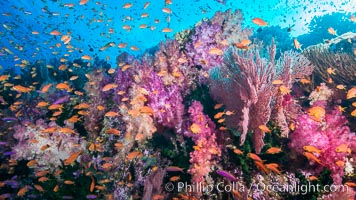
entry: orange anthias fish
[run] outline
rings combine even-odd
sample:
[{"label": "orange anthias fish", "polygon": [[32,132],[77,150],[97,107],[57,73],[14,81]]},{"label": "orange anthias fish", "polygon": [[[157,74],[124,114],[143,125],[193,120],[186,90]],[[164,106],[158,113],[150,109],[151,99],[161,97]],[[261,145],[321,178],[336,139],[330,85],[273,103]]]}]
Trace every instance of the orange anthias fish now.
[{"label": "orange anthias fish", "polygon": [[60,83],[56,85],[56,89],[63,90],[67,90],[65,91],[71,92],[72,90],[68,84],[64,83]]},{"label": "orange anthias fish", "polygon": [[252,21],[254,24],[261,26],[266,26],[269,24],[263,20],[264,19],[258,18],[253,18]]},{"label": "orange anthias fish", "polygon": [[301,45],[297,39],[295,38],[293,39],[294,47],[298,50],[300,50],[302,45]]},{"label": "orange anthias fish", "polygon": [[95,182],[94,177],[91,176],[91,181],[92,179],[89,191],[92,192],[94,191],[95,186]]},{"label": "orange anthias fish", "polygon": [[29,88],[19,85],[15,85],[17,86],[13,86],[12,89],[18,92],[23,93],[27,93],[31,92],[31,90],[33,89]]},{"label": "orange anthias fish", "polygon": [[263,163],[264,162],[258,161],[254,161],[257,168],[258,168],[264,172],[264,173],[268,173],[268,170]]},{"label": "orange anthias fish", "polygon": [[214,107],[214,109],[219,109],[225,104],[216,104]]},{"label": "orange anthias fish", "polygon": [[248,153],[248,155],[247,153],[248,157],[256,161],[263,162],[263,160],[257,155],[253,153]]},{"label": "orange anthias fish", "polygon": [[197,134],[201,132],[201,129],[199,125],[195,123],[193,123],[190,127],[191,132],[195,134]]},{"label": "orange anthias fish", "polygon": [[45,93],[49,90],[52,85],[53,84],[48,84],[42,87],[44,88],[41,89],[41,93]]},{"label": "orange anthias fish", "polygon": [[259,128],[262,132],[267,133],[265,132],[270,133],[271,133],[271,130],[265,125],[259,125]]},{"label": "orange anthias fish", "polygon": [[214,119],[218,119],[222,117],[225,113],[224,112],[220,112],[214,115]]},{"label": "orange anthias fish", "polygon": [[23,187],[18,191],[17,196],[24,196],[28,191],[28,186],[27,185]]},{"label": "orange anthias fish", "polygon": [[335,150],[337,153],[345,153],[346,152],[351,153],[351,149],[347,147],[349,146],[346,144],[342,144],[338,146],[337,146]]},{"label": "orange anthias fish", "polygon": [[304,152],[303,154],[308,160],[312,160],[316,162],[321,165],[323,165],[320,160],[321,159],[319,159],[313,154],[308,152]]},{"label": "orange anthias fish", "polygon": [[105,92],[118,87],[118,85],[113,83],[112,83],[105,85],[102,90],[104,92]]},{"label": "orange anthias fish", "polygon": [[92,60],[92,57],[88,55],[83,55],[81,58],[84,60]]},{"label": "orange anthias fish", "polygon": [[266,150],[267,155],[268,154],[276,154],[282,152],[282,149],[277,147],[272,147]]},{"label": "orange anthias fish", "polygon": [[135,151],[130,153],[125,157],[129,160],[132,160],[136,158],[137,156],[139,158],[143,156],[141,152],[137,151]]},{"label": "orange anthias fish", "polygon": [[356,97],[356,87],[354,87],[349,90],[348,91],[346,97],[346,99],[350,99]]},{"label": "orange anthias fish", "polygon": [[336,69],[330,67],[328,68],[327,69],[327,73],[331,75],[335,75],[336,74],[335,71]]},{"label": "orange anthias fish", "polygon": [[238,155],[242,155],[244,153],[239,149],[235,148],[233,151],[234,153]]},{"label": "orange anthias fish", "polygon": [[277,168],[280,166],[276,163],[268,163],[270,164],[265,164],[266,168],[278,174],[281,174],[281,171]]},{"label": "orange anthias fish", "polygon": [[74,163],[75,159],[76,161],[77,159],[82,152],[83,151],[78,151],[80,152],[75,152],[71,154],[68,158],[68,160],[67,158],[64,162],[64,165],[72,165],[70,164]]},{"label": "orange anthias fish", "polygon": [[79,5],[84,5],[88,3],[90,1],[88,0],[80,0]]},{"label": "orange anthias fish", "polygon": [[313,146],[304,146],[303,149],[308,152],[312,153],[316,153],[320,154],[321,152],[322,151],[317,148]]},{"label": "orange anthias fish", "polygon": [[50,32],[50,35],[57,36],[61,35],[61,31],[60,33],[58,30],[54,30]]},{"label": "orange anthias fish", "polygon": [[312,119],[318,122],[321,122],[325,117],[326,112],[324,108],[319,106],[315,106],[313,107],[308,110],[308,114],[311,118]]},{"label": "orange anthias fish", "polygon": [[109,128],[111,129],[107,129],[106,132],[108,134],[120,135],[122,133],[120,131],[114,128]]},{"label": "orange anthias fish", "polygon": [[337,35],[335,30],[333,29],[335,28],[329,27],[327,30],[329,34],[333,35]]},{"label": "orange anthias fish", "polygon": [[132,3],[125,3],[122,7],[122,8],[127,9],[131,8],[133,5]]},{"label": "orange anthias fish", "polygon": [[353,13],[350,17],[350,21],[352,22],[356,22],[356,18],[354,14]]},{"label": "orange anthias fish", "polygon": [[210,49],[208,53],[214,55],[221,55],[219,56],[223,55],[223,51],[221,49],[217,48],[214,48]]},{"label": "orange anthias fish", "polygon": [[169,33],[173,31],[171,28],[163,28],[162,31],[164,33]]},{"label": "orange anthias fish", "polygon": [[146,2],[143,7],[143,9],[146,9],[150,4],[150,2]]}]

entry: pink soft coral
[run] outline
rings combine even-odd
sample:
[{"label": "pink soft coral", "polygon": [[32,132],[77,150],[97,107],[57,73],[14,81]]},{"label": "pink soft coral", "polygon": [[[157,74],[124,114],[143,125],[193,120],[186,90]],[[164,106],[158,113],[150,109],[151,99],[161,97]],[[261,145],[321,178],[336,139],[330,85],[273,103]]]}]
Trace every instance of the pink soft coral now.
[{"label": "pink soft coral", "polygon": [[[325,121],[319,122],[312,119],[309,115],[305,114],[299,116],[297,120],[295,132],[290,136],[291,142],[289,145],[294,151],[301,154],[304,152],[303,147],[311,145],[321,150],[321,154],[315,154],[324,166],[328,168],[332,173],[331,175],[333,179],[335,184],[341,184],[344,173],[344,166],[335,164],[338,161],[345,161],[347,156],[347,152],[336,152],[336,148],[341,144],[345,144],[350,147],[350,146],[354,145],[352,141],[355,141],[356,135],[352,133],[347,125],[347,120],[338,109],[334,109],[327,112],[325,116]],[[317,165],[317,171],[321,171],[323,166],[313,162],[313,165]]]},{"label": "pink soft coral", "polygon": [[215,129],[215,125],[207,115],[204,115],[202,106],[198,101],[194,101],[189,109],[190,116],[190,120],[191,124],[189,129],[184,134],[189,137],[195,142],[196,146],[193,148],[196,150],[190,153],[191,158],[190,161],[192,165],[190,169],[189,168],[189,173],[193,175],[192,182],[197,183],[204,182],[204,177],[208,176],[214,163],[214,156],[220,156],[221,152],[216,141]]}]

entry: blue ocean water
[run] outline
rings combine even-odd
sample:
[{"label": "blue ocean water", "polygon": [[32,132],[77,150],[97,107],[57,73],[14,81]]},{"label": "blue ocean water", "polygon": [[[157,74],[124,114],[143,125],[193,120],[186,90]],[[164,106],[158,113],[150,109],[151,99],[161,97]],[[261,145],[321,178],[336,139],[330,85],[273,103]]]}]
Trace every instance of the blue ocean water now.
[{"label": "blue ocean water", "polygon": [[[138,55],[168,38],[174,37],[174,33],[193,27],[198,22],[204,18],[211,18],[216,11],[224,11],[228,9],[241,9],[244,16],[244,26],[259,29],[256,25],[251,22],[252,18],[259,17],[268,22],[270,26],[279,26],[283,28],[294,27],[290,34],[295,37],[309,32],[308,26],[313,17],[320,16],[337,12],[341,12],[348,16],[355,10],[356,2],[352,0],[309,1],[305,0],[271,0],[267,1],[257,0],[246,1],[224,0],[212,0],[208,1],[198,0],[173,0],[172,4],[166,5],[165,0],[155,1],[112,1],[88,1],[85,5],[80,5],[79,1],[53,0],[34,0],[28,1],[22,0],[18,1],[2,0],[0,4],[0,19],[1,53],[0,58],[1,66],[5,68],[14,66],[24,60],[32,62],[42,59],[48,59],[52,57],[72,59],[80,57],[84,54],[100,57],[102,59],[108,59],[114,65],[113,59],[121,52],[127,51],[131,54]],[[65,57],[68,49],[63,45],[56,47],[56,43],[61,43],[60,36],[49,35],[52,30],[57,30],[63,34],[71,33],[72,39],[70,43],[75,50]],[[115,46],[100,53],[99,49],[110,42],[114,42]],[[173,12],[169,15],[161,10],[167,6]],[[172,29],[172,33],[163,33],[162,29],[168,27]],[[128,47],[121,49],[117,47],[119,43],[125,43]],[[131,3],[132,7],[126,9],[122,8],[125,3]],[[135,45],[140,50],[133,51],[128,48]],[[122,29],[125,25],[130,26],[129,30]],[[5,48],[9,49],[12,53],[5,52]],[[145,3],[149,4],[147,8],[143,8]],[[145,12],[148,17],[141,17]],[[148,26],[143,29],[139,25]],[[36,30],[38,34],[31,34]],[[167,22],[168,16],[171,22]]]}]

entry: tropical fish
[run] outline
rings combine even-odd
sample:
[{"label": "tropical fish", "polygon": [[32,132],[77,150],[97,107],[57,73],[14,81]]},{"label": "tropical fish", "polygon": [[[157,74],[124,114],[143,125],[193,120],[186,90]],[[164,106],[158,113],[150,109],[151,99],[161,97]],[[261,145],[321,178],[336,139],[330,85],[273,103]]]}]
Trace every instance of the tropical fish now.
[{"label": "tropical fish", "polygon": [[279,85],[279,90],[283,96],[284,95],[289,94],[291,92],[290,88],[287,87],[283,85],[281,85],[280,87]]},{"label": "tropical fish", "polygon": [[336,69],[330,67],[328,68],[327,69],[327,73],[331,75],[335,75],[336,74],[335,71]]},{"label": "tropical fish", "polygon": [[283,80],[278,79],[271,82],[273,83],[271,84],[275,85],[279,85],[283,84]]},{"label": "tropical fish", "polygon": [[277,147],[272,147],[266,150],[267,155],[268,154],[276,154],[282,152],[282,149]]},{"label": "tropical fish", "polygon": [[315,106],[313,107],[308,110],[308,114],[314,121],[321,122],[325,117],[326,112],[324,108],[319,106]]},{"label": "tropical fish", "polygon": [[214,115],[214,119],[218,119],[222,117],[225,113],[224,112],[220,112]]},{"label": "tropical fish", "polygon": [[23,196],[28,192],[28,186],[27,185],[25,186],[18,190],[20,191],[17,192],[17,196],[20,196],[18,197]]},{"label": "tropical fish", "polygon": [[253,18],[252,21],[254,24],[261,26],[266,26],[269,24],[263,20],[264,19],[258,18]]},{"label": "tropical fish", "polygon": [[223,55],[223,51],[221,49],[217,48],[214,48],[210,49],[208,53],[214,55],[221,55],[219,56]]},{"label": "tropical fish", "polygon": [[190,131],[191,129],[192,133],[197,134],[201,132],[201,130],[200,125],[199,125],[195,123],[193,123],[190,127]]},{"label": "tropical fish", "polygon": [[171,28],[163,28],[162,31],[164,33],[169,33],[173,31]]},{"label": "tropical fish", "polygon": [[223,170],[217,170],[216,173],[228,179],[228,180],[236,182],[238,180],[235,176],[228,172]]},{"label": "tropical fish", "polygon": [[80,152],[75,152],[70,155],[64,162],[64,165],[70,165],[76,161],[82,152],[83,151],[78,151]]},{"label": "tropical fish", "polygon": [[146,2],[143,7],[143,9],[146,9],[150,4],[150,2]]},{"label": "tropical fish", "polygon": [[81,58],[84,60],[92,60],[92,57],[88,55],[83,55]]},{"label": "tropical fish", "polygon": [[126,157],[128,160],[132,160],[136,158],[137,157],[142,157],[142,153],[138,151],[132,151],[134,152],[130,152]]},{"label": "tropical fish", "polygon": [[341,160],[339,160],[335,162],[336,165],[340,167],[344,167],[345,166],[345,162]]},{"label": "tropical fish", "polygon": [[348,145],[346,144],[342,144],[340,145],[335,148],[335,151],[338,153],[343,153],[351,151],[348,147]]},{"label": "tropical fish", "polygon": [[118,87],[118,85],[113,83],[112,83],[105,85],[102,90],[104,92],[108,91],[112,89],[114,89]]},{"label": "tropical fish", "polygon": [[322,151],[317,148],[313,146],[304,146],[303,149],[308,152],[313,153],[315,153],[320,154],[321,152]]},{"label": "tropical fish", "polygon": [[238,155],[242,155],[243,153],[240,149],[234,148],[233,152]]},{"label": "tropical fish", "polygon": [[319,159],[313,154],[308,152],[304,152],[303,154],[308,160],[312,160],[316,162],[321,165],[323,165]]},{"label": "tropical fish", "polygon": [[168,166],[167,168],[166,166],[166,171],[169,172],[183,172],[183,168],[182,168],[175,166]]},{"label": "tropical fish", "polygon": [[297,39],[298,38],[294,38],[293,41],[294,47],[298,50],[300,50],[302,45],[301,45]]},{"label": "tropical fish", "polygon": [[34,186],[38,191],[43,193],[44,191],[43,187],[41,185],[35,184],[34,185]]},{"label": "tropical fish", "polygon": [[63,90],[65,90],[69,92],[72,91],[72,90],[68,84],[66,83],[59,83],[56,85],[56,89]]},{"label": "tropical fish", "polygon": [[329,27],[327,30],[329,34],[333,35],[337,35],[335,30],[333,29],[335,28]]},{"label": "tropical fish", "polygon": [[281,174],[281,171],[278,169],[279,165],[275,163],[268,163],[270,164],[265,164],[265,167],[270,170],[278,174]]},{"label": "tropical fish", "polygon": [[356,117],[356,109],[354,110],[350,113],[352,115],[350,116]]},{"label": "tropical fish", "polygon": [[133,5],[132,3],[125,3],[122,7],[122,8],[127,9],[131,8]]},{"label": "tropical fish", "polygon": [[253,153],[248,153],[248,155],[247,153],[248,157],[256,161],[263,162],[263,160],[257,155]]},{"label": "tropical fish", "polygon": [[310,181],[320,180],[317,178],[318,177],[311,175],[313,176],[309,176],[308,179]]},{"label": "tropical fish", "polygon": [[351,187],[356,187],[356,183],[348,181],[349,182],[345,182],[344,185]]},{"label": "tropical fish", "polygon": [[114,117],[119,116],[119,113],[112,111],[107,112],[104,116],[109,117]]},{"label": "tropical fish", "polygon": [[64,184],[70,185],[74,185],[75,183],[75,182],[70,180],[66,180],[65,179]]},{"label": "tropical fish", "polygon": [[111,129],[107,129],[105,132],[108,134],[119,135],[122,133],[120,131],[114,128],[109,128]]},{"label": "tropical fish", "polygon": [[19,85],[16,85],[12,87],[12,89],[18,92],[23,93],[28,93],[33,89]]},{"label": "tropical fish", "polygon": [[354,87],[349,90],[348,91],[346,97],[346,99],[350,99],[356,97],[356,87]]},{"label": "tropical fish", "polygon": [[258,128],[265,133],[268,132],[266,133],[271,133],[271,130],[265,125],[259,125],[259,127]]},{"label": "tropical fish", "polygon": [[258,168],[264,172],[264,173],[268,173],[268,170],[263,163],[264,162],[258,161],[254,161],[257,168]]},{"label": "tropical fish", "polygon": [[57,30],[52,30],[50,33],[50,35],[57,36],[62,35],[60,34],[62,33]]},{"label": "tropical fish", "polygon": [[214,109],[219,109],[225,104],[216,104],[214,107]]},{"label": "tropical fish", "polygon": [[163,12],[168,14],[172,14],[172,10],[171,9],[166,7],[167,8],[163,8],[162,10]]}]

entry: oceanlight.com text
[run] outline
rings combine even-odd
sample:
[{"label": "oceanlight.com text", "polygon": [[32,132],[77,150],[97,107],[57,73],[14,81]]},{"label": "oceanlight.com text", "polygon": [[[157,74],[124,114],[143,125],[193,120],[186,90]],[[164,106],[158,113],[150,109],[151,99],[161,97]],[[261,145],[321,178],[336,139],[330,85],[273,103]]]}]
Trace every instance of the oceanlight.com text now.
[{"label": "oceanlight.com text", "polygon": [[300,194],[304,195],[308,193],[323,192],[329,193],[340,192],[349,192],[349,187],[345,185],[328,185],[312,184],[309,182],[306,184],[287,184],[283,185],[279,184],[273,184],[255,183],[248,187],[238,182],[232,182],[228,184],[224,182],[220,182],[215,184],[204,184],[200,183],[194,184],[190,184],[186,182],[178,182],[174,184],[170,182],[165,185],[165,190],[169,192],[175,191],[180,192],[196,192],[208,194],[213,191],[222,192],[231,192],[234,190],[242,193],[246,191],[252,191],[250,190],[259,191],[263,191],[281,193],[291,193]]}]

